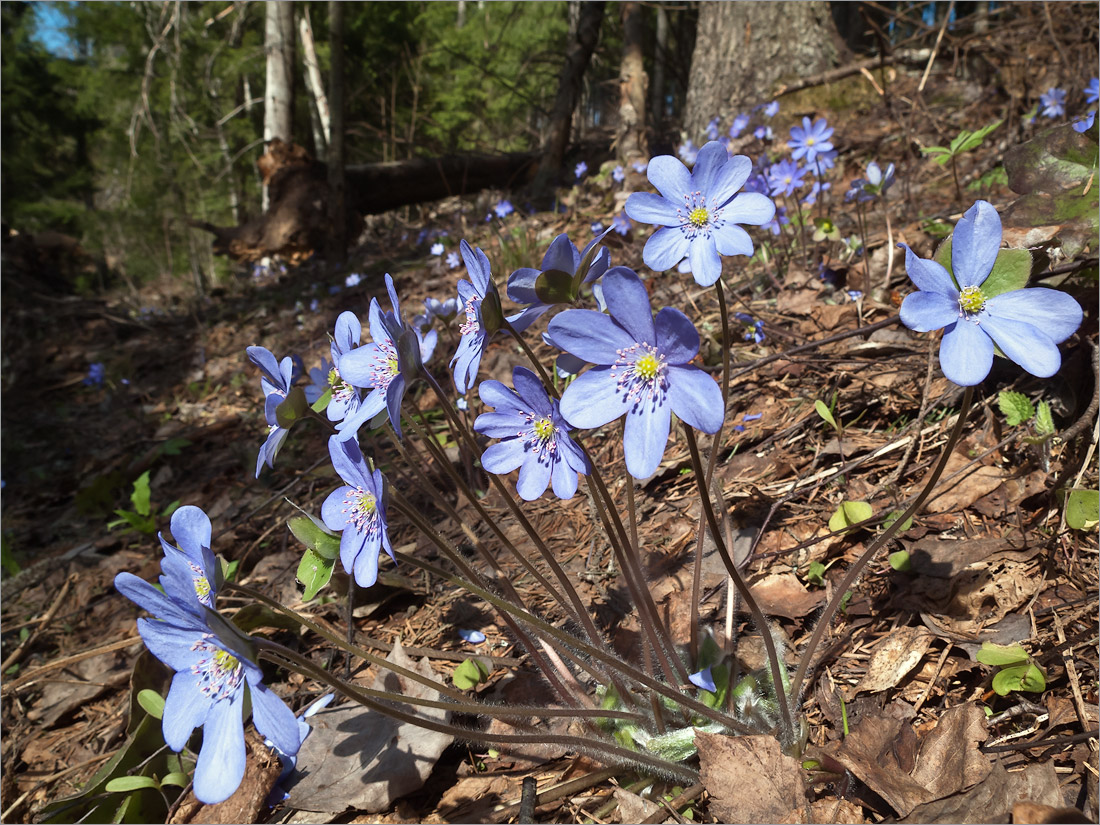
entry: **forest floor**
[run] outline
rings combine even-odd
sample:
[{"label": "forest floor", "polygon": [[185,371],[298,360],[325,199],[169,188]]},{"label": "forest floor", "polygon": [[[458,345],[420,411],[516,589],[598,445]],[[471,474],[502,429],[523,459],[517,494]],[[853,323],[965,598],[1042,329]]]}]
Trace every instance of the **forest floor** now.
[{"label": "forest floor", "polygon": [[[445,230],[447,252],[462,238],[487,250],[499,286],[517,266],[536,266],[551,238],[564,231],[581,247],[646,180],[631,170],[622,186],[605,169],[562,195],[563,213],[516,214],[484,222],[496,196],[442,202],[371,218],[347,271],[336,274],[306,265],[262,280],[243,276],[199,303],[179,279],[87,297],[42,294],[21,280],[4,298],[2,819],[32,822],[50,802],[81,792],[133,734],[132,685],[166,685],[153,669],[136,635],[137,611],[111,585],[120,570],[155,579],[161,552],[155,534],[107,529],[138,477],[148,470],[154,516],[174,501],[201,506],[214,524],[213,550],[238,565],[234,576],[342,634],[347,623],[343,598],[303,602],[295,575],[303,550],[284,525],[295,504],[314,514],[337,483],[326,456],[327,430],[316,420],[294,428],[274,467],[254,479],[254,459],[266,434],[257,372],[244,353],[254,343],[318,366],[337,314],[350,309],[365,319],[370,297],[386,298],[381,273],[391,272],[408,315],[427,297],[449,298],[465,269],[450,270],[417,239],[421,229]],[[175,821],[506,822],[517,813],[524,776],[538,780],[537,822],[686,821],[1002,821],[1020,799],[1097,816],[1097,538],[1065,526],[1060,488],[1096,488],[1094,376],[1096,277],[1064,282],[1087,310],[1083,327],[1064,346],[1061,373],[1043,382],[1000,360],[983,385],[938,492],[892,550],[909,550],[911,570],[896,572],[884,557],[873,562],[831,628],[804,699],[810,751],[838,761],[848,773],[825,776],[795,768],[796,781],[813,780],[805,808],[778,789],[788,768],[744,753],[713,764],[685,795],[660,781],[647,799],[631,771],[609,772],[574,752],[516,754],[456,743],[444,750],[424,787],[378,807],[311,813],[262,805],[278,768],[262,747],[253,747],[244,789],[217,810],[200,809],[188,793],[174,808]],[[802,260],[726,261],[725,276],[734,309],[763,321],[764,341],[740,340],[751,327],[735,324],[734,369],[717,478],[742,548],[768,522],[746,565],[763,606],[794,653],[804,648],[821,607],[874,532],[831,535],[826,523],[842,501],[863,500],[884,515],[917,493],[945,441],[962,393],[938,371],[937,335],[915,335],[895,323],[791,354],[792,348],[893,318],[910,285],[877,206],[868,215],[868,256],[846,264],[831,246],[832,283]],[[913,107],[920,70],[891,70],[888,103],[862,75],[843,87],[859,96],[818,88],[781,98],[777,136],[811,112],[828,117],[840,155],[829,199],[813,212],[832,215],[846,238],[857,230],[842,193],[870,159],[896,164],[898,183],[889,198],[890,236],[930,258],[938,240],[926,230],[937,220],[953,225],[979,193],[956,195],[951,171],[918,154],[917,145],[946,145],[959,130],[994,122],[1012,105],[980,81],[952,77],[946,63],[931,74],[919,114]],[[447,585],[386,564],[381,584],[356,596],[356,641],[403,644],[443,679],[468,655],[498,656],[481,694],[542,703],[544,685],[497,617]],[[637,489],[642,548],[651,591],[678,644],[689,637],[691,568],[699,506],[684,437],[675,430],[659,471]],[[584,495],[563,503],[548,494],[525,510],[617,647],[628,654],[638,636]],[[721,327],[713,292],[674,272],[657,277],[642,267],[643,226],[608,237],[613,262],[642,272],[655,306],[681,306],[701,330],[705,365],[720,365]],[[1045,691],[998,696],[991,685],[996,669],[974,659],[982,641],[1021,642],[1046,675]],[[1061,438],[1044,448],[1025,443],[1026,427],[1007,427],[996,402],[1003,388],[1049,401]],[[996,166],[1004,150],[1036,131],[1016,116],[959,162],[964,185]],[[704,561],[702,620],[719,629],[725,620],[725,572],[710,553]],[[621,498],[622,450],[615,426],[586,439]],[[310,632],[261,628],[340,673],[346,664]],[[479,377],[506,381],[523,354],[500,339],[485,354]],[[273,688],[298,710],[325,690],[311,680],[279,673]],[[420,554],[429,548],[409,524],[392,519],[392,544]],[[431,370],[449,387],[446,363],[456,338],[444,330]],[[460,529],[426,498],[420,503],[447,536],[461,540]],[[1000,209],[1016,196],[995,181],[979,192]],[[813,410],[835,398],[840,438]],[[742,657],[755,668],[753,632],[742,617]],[[461,628],[480,629],[488,640],[476,649],[456,635]],[[411,398],[430,417],[435,400],[420,383]],[[92,362],[106,365],[102,384],[83,383]],[[556,619],[527,580],[516,585]],[[371,685],[378,671],[360,667],[355,684]],[[1017,807],[1014,822],[1051,820]],[[491,491],[483,503],[495,515],[507,510]],[[357,287],[343,286],[352,269],[363,276]],[[346,593],[348,579],[337,573],[332,588]],[[812,262],[830,246],[813,244]]]}]

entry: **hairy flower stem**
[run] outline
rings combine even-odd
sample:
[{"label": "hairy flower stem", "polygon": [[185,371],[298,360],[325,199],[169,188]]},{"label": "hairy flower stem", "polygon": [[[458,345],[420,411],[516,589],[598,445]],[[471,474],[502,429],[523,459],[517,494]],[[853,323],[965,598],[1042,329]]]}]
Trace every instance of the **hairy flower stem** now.
[{"label": "hairy flower stem", "polygon": [[[801,206],[801,200],[795,195],[794,200],[799,220],[799,227],[802,247],[803,261],[803,266],[808,269],[808,258],[809,252],[807,236],[807,230]],[[788,203],[789,206],[789,199],[785,198]]]},{"label": "hairy flower stem", "polygon": [[533,351],[522,335],[521,336],[506,319],[503,323],[503,327],[519,345],[527,357],[529,362],[533,365],[547,391],[552,397],[560,399],[560,395],[557,390],[555,382],[551,380],[541,363],[536,357]]},{"label": "hairy flower stem", "polygon": [[795,731],[786,694],[783,688],[786,682],[784,673],[767,620],[746,582],[738,570],[719,530],[709,492],[704,477],[704,471],[694,431],[688,424],[682,424],[687,439],[697,486],[708,525],[716,546],[729,574],[748,609],[761,635],[767,655],[780,712],[780,739],[787,747],[794,744]]},{"label": "hairy flower stem", "polygon": [[802,685],[811,664],[814,653],[820,644],[846,593],[853,586],[870,559],[900,531],[902,525],[916,514],[930,495],[945,469],[954,447],[960,436],[973,400],[973,387],[966,387],[957,420],[939,459],[920,494],[905,511],[878,537],[868,547],[856,562],[849,568],[820,617],[808,644],[802,654],[797,668],[792,678],[789,697],[792,703],[798,702]]},{"label": "hairy flower stem", "polygon": [[[345,684],[301,655],[263,639],[262,647],[277,661],[282,660],[293,664],[294,668],[307,672],[314,678],[327,684],[367,708],[401,722],[453,736],[458,739],[489,745],[561,745],[583,753],[610,757],[612,761],[642,770],[691,782],[698,780],[697,771],[641,752],[632,751],[613,743],[596,739],[539,732],[527,734],[489,734],[401,710],[369,695],[364,690]],[[404,696],[399,701],[416,704]],[[593,715],[598,715],[601,711],[593,711]]]},{"label": "hairy flower stem", "polygon": [[864,289],[865,294],[869,297],[871,290],[870,254],[868,249],[867,242],[866,219],[863,205],[857,202],[857,214],[864,260],[864,270],[865,274]]},{"label": "hairy flower stem", "polygon": [[[691,606],[691,616],[689,648],[693,663],[698,661],[700,636],[701,569],[704,546],[704,513],[700,511],[696,532],[696,549],[693,564]],[[729,396],[731,336],[723,279],[719,278],[715,285],[715,291],[719,306],[722,329],[722,380],[720,386],[722,393],[722,407],[725,412]],[[711,449],[707,460],[706,481],[708,489],[710,488],[722,441],[725,423],[725,414],[722,421],[711,442]]]}]

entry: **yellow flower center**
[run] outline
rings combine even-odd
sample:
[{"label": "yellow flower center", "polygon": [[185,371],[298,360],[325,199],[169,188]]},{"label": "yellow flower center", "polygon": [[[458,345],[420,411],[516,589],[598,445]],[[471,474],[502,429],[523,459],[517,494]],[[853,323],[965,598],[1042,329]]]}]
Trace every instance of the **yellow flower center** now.
[{"label": "yellow flower center", "polygon": [[816,142],[814,137],[810,136],[808,136],[805,140],[805,145],[808,146],[813,146]]},{"label": "yellow flower center", "polygon": [[556,432],[556,428],[549,416],[535,421],[533,425],[533,429],[535,434],[540,441],[546,442],[551,440]]},{"label": "yellow flower center", "polygon": [[959,305],[967,314],[973,314],[982,310],[987,299],[978,287],[974,286],[968,286],[963,289],[959,297]]},{"label": "yellow flower center", "polygon": [[641,378],[648,381],[653,379],[659,374],[660,365],[659,360],[653,352],[648,352],[635,362],[634,369],[636,375]]},{"label": "yellow flower center", "polygon": [[696,207],[689,213],[688,218],[692,225],[700,228],[706,225],[709,219],[708,211],[703,207]]}]

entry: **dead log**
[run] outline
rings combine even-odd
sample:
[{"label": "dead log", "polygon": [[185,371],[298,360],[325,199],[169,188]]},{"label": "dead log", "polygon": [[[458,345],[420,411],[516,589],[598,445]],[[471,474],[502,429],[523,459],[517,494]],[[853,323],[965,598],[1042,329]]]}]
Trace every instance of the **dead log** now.
[{"label": "dead log", "polygon": [[[331,224],[326,213],[329,194],[326,165],[311,158],[304,148],[275,139],[257,163],[270,195],[270,211],[234,227],[221,227],[193,220],[192,225],[214,234],[214,253],[251,263],[275,254],[294,263],[307,257],[315,250],[324,251]],[[401,206],[432,201],[455,195],[465,195],[492,187],[510,188],[530,181],[538,158],[531,152],[493,156],[469,155],[422,158],[346,167],[348,237],[355,237],[361,227],[361,215],[380,213]]]}]

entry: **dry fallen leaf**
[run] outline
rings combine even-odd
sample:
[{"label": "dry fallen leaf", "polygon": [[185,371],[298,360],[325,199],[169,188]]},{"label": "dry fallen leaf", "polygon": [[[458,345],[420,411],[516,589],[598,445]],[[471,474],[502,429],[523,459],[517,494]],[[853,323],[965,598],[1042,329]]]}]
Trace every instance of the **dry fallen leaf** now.
[{"label": "dry fallen leaf", "polygon": [[1021,771],[1010,773],[999,764],[995,764],[987,778],[969,790],[919,805],[899,823],[958,823],[962,825],[973,823],[1008,822],[1013,805],[1018,801],[1024,799],[1055,807],[1064,806],[1053,762],[1031,764]]},{"label": "dry fallen leaf", "polygon": [[[905,816],[917,806],[935,799],[934,795],[910,776],[907,770],[911,765],[911,747],[905,744],[905,738],[914,739],[909,723],[883,716],[865,716],[845,739],[835,744],[833,756],[873,791],[883,798],[900,816]],[[900,764],[899,757],[910,764]]]},{"label": "dry fallen leaf", "polygon": [[919,663],[927,651],[934,636],[923,627],[902,627],[886,636],[884,640],[875,646],[866,673],[856,689],[856,693],[864,692],[875,693],[895,686]]},{"label": "dry fallen leaf", "polygon": [[700,755],[701,781],[711,796],[710,811],[719,821],[733,825],[740,823],[801,823],[807,821],[804,810],[807,803],[800,762],[782,753],[779,743],[774,737],[764,735],[732,737],[696,731],[695,739]]},{"label": "dry fallen leaf", "polygon": [[992,767],[989,758],[978,749],[978,744],[985,741],[989,734],[985,714],[976,703],[972,702],[949,708],[940,718],[935,728],[923,738],[912,777],[939,798],[972,787],[987,777]]},{"label": "dry fallen leaf", "polygon": [[807,590],[793,573],[788,572],[768,575],[752,583],[752,591],[765,615],[780,616],[791,619],[801,618],[816,610],[824,600],[826,592],[822,589],[815,591]]}]

